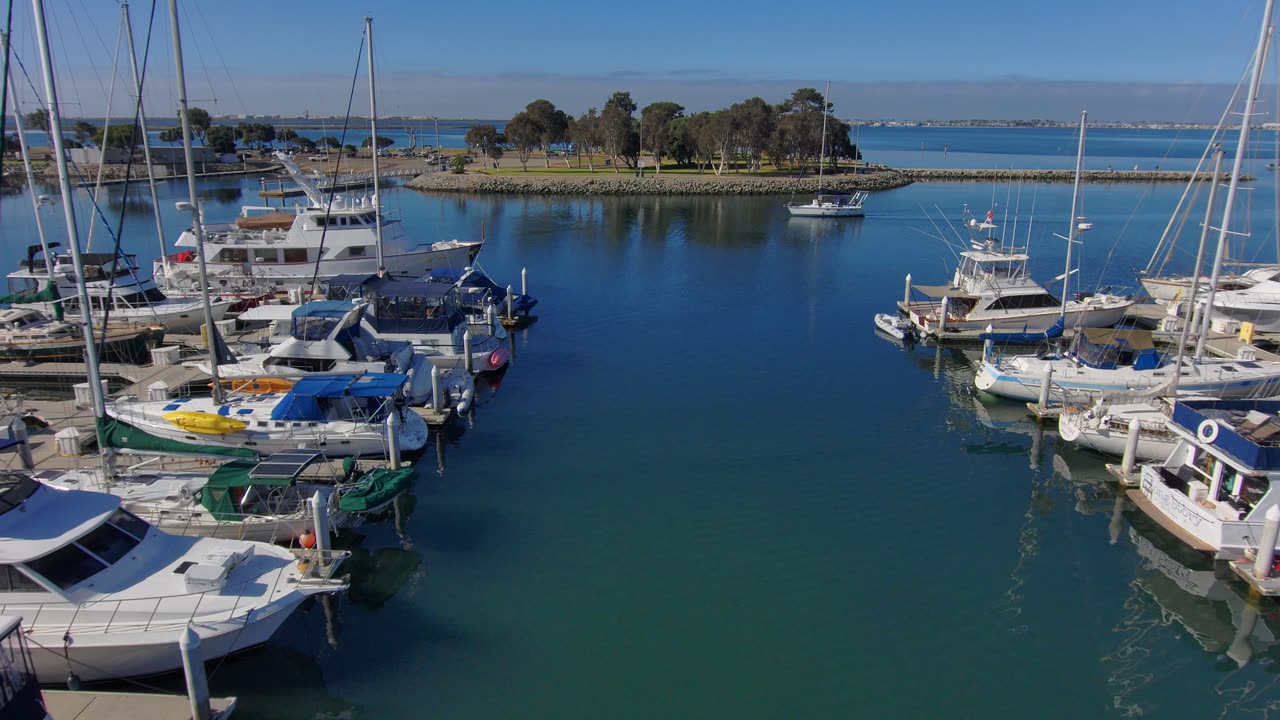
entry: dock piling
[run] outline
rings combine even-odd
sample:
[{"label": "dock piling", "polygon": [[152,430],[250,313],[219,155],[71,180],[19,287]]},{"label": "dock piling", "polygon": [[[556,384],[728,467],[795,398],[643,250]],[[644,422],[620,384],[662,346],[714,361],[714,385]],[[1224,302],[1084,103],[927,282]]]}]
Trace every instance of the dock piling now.
[{"label": "dock piling", "polygon": [[1038,397],[1037,406],[1040,410],[1044,410],[1048,407],[1050,386],[1052,382],[1053,368],[1051,364],[1046,363]]},{"label": "dock piling", "polygon": [[34,470],[34,463],[29,441],[27,429],[25,421],[20,417],[14,416],[6,430],[7,439],[18,442],[17,449],[23,469]]},{"label": "dock piling", "polygon": [[466,330],[463,335],[464,367],[468,373],[473,373],[472,347],[470,330]]},{"label": "dock piling", "polygon": [[392,470],[397,470],[401,468],[401,455],[399,438],[400,422],[398,411],[394,410],[388,414],[386,421],[389,463]]},{"label": "dock piling", "polygon": [[443,401],[441,397],[440,376],[440,372],[438,366],[432,365],[431,374],[431,378],[432,408],[434,412],[439,413],[443,406]]},{"label": "dock piling", "polygon": [[512,286],[508,284],[507,289],[507,317],[508,321],[514,320],[514,309],[513,311],[514,298]]},{"label": "dock piling", "polygon": [[193,720],[210,720],[211,714],[210,699],[200,638],[194,629],[189,626],[183,630],[179,640],[179,645],[191,711]]},{"label": "dock piling", "polygon": [[909,304],[912,285],[912,275],[908,273],[905,279],[905,288],[903,300],[904,305]]},{"label": "dock piling", "polygon": [[528,296],[527,275],[527,268],[522,268],[521,275],[521,286],[522,290],[521,294],[524,296]]},{"label": "dock piling", "polygon": [[949,298],[943,297],[941,301],[937,331],[937,335],[941,337],[945,331],[948,313],[949,311]]},{"label": "dock piling", "polygon": [[1266,511],[1263,531],[1259,544],[1253,570],[1254,577],[1259,580],[1264,580],[1269,578],[1274,559],[1277,539],[1280,534],[1280,506],[1273,506]]},{"label": "dock piling", "polygon": [[[990,336],[983,342],[983,350],[982,357],[984,361],[989,361],[993,350],[994,341]],[[988,324],[986,327],[986,333],[990,334],[993,333],[994,329],[992,324]]]},{"label": "dock piling", "polygon": [[1122,473],[1125,477],[1129,477],[1134,471],[1136,462],[1136,455],[1140,434],[1140,424],[1138,418],[1131,418],[1129,424],[1125,447],[1121,465]]},{"label": "dock piling", "polygon": [[309,499],[314,519],[316,542],[315,546],[321,557],[320,562],[325,562],[324,556],[329,552],[331,543],[327,502],[328,498],[328,492],[318,490]]}]

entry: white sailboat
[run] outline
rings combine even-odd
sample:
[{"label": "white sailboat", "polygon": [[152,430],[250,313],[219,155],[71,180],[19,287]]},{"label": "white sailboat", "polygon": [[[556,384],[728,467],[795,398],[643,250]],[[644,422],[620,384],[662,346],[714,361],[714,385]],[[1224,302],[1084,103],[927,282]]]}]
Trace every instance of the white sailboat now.
[{"label": "white sailboat", "polygon": [[865,214],[864,204],[869,195],[866,191],[849,192],[822,188],[822,182],[826,160],[828,108],[827,98],[831,89],[828,81],[823,99],[824,105],[819,170],[819,189],[815,198],[808,203],[786,203],[785,206],[792,217],[861,217]]}]

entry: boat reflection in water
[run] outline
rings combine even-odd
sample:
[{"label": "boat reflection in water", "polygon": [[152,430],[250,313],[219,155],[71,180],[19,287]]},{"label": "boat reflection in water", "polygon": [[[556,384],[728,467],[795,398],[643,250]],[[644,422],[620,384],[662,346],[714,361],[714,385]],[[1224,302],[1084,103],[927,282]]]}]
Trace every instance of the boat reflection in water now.
[{"label": "boat reflection in water", "polygon": [[[1247,586],[1235,580],[1225,565],[1186,547],[1137,510],[1125,513],[1130,525],[1126,535],[1140,559],[1131,588],[1113,630],[1123,638],[1117,649],[1101,657],[1114,694],[1114,707],[1128,715],[1141,714],[1162,696],[1155,684],[1193,682],[1196,675],[1204,676],[1207,688],[1223,698],[1222,716],[1255,713],[1265,716],[1278,700],[1274,667],[1280,653],[1277,643],[1280,620],[1274,601],[1250,596]],[[1208,666],[1173,660],[1175,647],[1183,645],[1189,636],[1213,662]]]}]

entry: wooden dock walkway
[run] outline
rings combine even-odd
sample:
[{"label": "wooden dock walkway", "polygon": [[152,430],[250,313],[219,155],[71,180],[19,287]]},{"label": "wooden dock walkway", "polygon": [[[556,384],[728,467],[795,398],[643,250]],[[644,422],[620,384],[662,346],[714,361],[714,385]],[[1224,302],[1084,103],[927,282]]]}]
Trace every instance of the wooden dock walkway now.
[{"label": "wooden dock walkway", "polygon": [[[128,692],[109,692],[42,690],[48,716],[57,720],[191,720],[191,704],[185,695],[166,695]],[[236,698],[210,698],[212,718],[228,718],[236,706]]]}]

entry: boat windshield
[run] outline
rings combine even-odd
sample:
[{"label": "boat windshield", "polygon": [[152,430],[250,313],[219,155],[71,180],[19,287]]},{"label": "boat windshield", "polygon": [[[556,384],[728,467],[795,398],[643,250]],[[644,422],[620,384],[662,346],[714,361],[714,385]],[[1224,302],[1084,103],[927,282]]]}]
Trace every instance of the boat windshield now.
[{"label": "boat windshield", "polygon": [[343,318],[321,317],[310,316],[312,317],[297,317],[293,319],[292,337],[300,340],[313,341],[324,340],[342,322]]},{"label": "boat windshield", "polygon": [[123,510],[117,510],[102,524],[94,528],[74,541],[40,557],[25,563],[26,567],[34,571],[56,586],[66,590],[87,580],[123,558],[141,542],[149,526],[146,522]]},{"label": "boat windshield", "polygon": [[15,473],[0,473],[0,515],[18,507],[35,493],[42,485],[32,477]]}]

